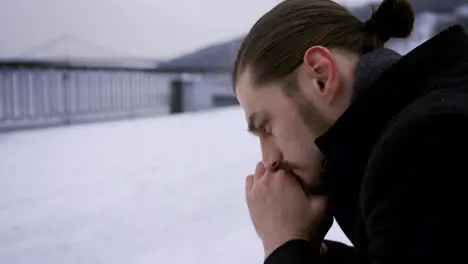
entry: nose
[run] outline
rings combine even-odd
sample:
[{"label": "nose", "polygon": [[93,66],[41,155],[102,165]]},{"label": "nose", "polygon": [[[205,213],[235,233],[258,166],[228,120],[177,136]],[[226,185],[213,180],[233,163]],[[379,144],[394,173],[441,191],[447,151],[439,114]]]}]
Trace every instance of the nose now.
[{"label": "nose", "polygon": [[265,166],[270,166],[276,161],[281,161],[283,157],[282,158],[282,153],[280,149],[279,149],[277,145],[271,137],[267,138],[262,138],[261,136],[260,141],[262,156],[262,162],[263,162]]}]

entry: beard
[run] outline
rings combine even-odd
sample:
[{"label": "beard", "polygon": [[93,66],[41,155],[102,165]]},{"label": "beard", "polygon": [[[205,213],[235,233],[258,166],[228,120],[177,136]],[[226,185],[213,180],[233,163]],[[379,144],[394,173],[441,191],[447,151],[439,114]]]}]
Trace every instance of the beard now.
[{"label": "beard", "polygon": [[[320,112],[318,108],[305,95],[300,89],[292,89],[287,94],[293,102],[302,121],[307,128],[313,140],[327,129],[329,125],[324,116]],[[285,161],[283,166],[291,171],[301,184],[306,194],[313,195],[326,195],[327,191],[324,184],[325,168],[326,161],[322,154],[319,152],[314,163],[310,170],[309,173],[313,174],[308,176],[309,181],[306,182],[294,173],[293,173],[294,169],[298,169],[298,166],[292,163]],[[316,144],[313,141],[312,144]]]}]

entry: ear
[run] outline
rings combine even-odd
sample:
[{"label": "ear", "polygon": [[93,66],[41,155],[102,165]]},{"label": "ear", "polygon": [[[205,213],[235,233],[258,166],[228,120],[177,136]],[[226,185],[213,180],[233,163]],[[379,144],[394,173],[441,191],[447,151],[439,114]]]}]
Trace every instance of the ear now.
[{"label": "ear", "polygon": [[304,55],[304,62],[305,70],[309,77],[315,79],[316,83],[316,89],[317,95],[323,99],[328,105],[335,99],[339,92],[339,81],[340,75],[338,70],[338,66],[335,60],[333,55],[330,50],[324,47],[320,46],[313,46],[306,51]]}]

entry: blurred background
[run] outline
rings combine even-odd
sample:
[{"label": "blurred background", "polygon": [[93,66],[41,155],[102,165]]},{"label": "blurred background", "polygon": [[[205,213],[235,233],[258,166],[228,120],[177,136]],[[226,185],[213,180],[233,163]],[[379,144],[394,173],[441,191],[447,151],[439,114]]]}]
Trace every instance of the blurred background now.
[{"label": "blurred background", "polygon": [[[261,245],[251,225],[244,199],[244,177],[252,171],[260,156],[257,140],[246,133],[243,114],[232,91],[230,72],[243,36],[260,16],[280,1],[274,0],[238,1],[192,0],[151,0],[0,0],[0,263],[133,263],[261,263],[263,258]],[[407,39],[388,42],[388,47],[404,54],[448,26],[455,24],[468,25],[468,0],[412,0],[416,15],[415,32]],[[381,1],[341,0],[344,4],[364,21],[370,17],[372,5],[376,5]],[[335,224],[326,238],[350,243]]]}]

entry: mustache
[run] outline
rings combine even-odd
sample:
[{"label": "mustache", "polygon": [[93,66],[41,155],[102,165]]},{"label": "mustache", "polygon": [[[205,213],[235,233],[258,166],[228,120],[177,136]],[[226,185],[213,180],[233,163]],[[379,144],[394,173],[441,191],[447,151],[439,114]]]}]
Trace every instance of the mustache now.
[{"label": "mustache", "polygon": [[295,173],[294,172],[295,169],[300,169],[298,168],[300,167],[293,163],[291,163],[287,161],[277,161],[272,164],[272,169],[276,172],[280,170],[283,170],[288,173],[295,177],[295,178],[301,186],[305,193],[311,195],[325,195],[328,193],[323,183],[323,173],[320,173],[319,178],[319,180],[310,185],[305,183],[304,180]]}]

